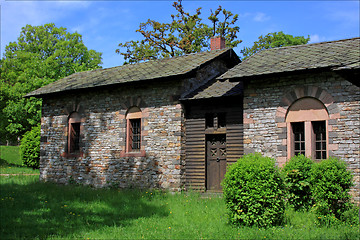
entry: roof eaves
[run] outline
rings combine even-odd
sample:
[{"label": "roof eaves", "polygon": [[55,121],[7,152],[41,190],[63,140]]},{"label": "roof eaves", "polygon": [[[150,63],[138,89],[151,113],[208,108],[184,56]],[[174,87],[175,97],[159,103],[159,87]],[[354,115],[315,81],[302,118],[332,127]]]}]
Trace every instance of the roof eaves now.
[{"label": "roof eaves", "polygon": [[[349,46],[358,44],[360,38],[345,39],[341,40],[309,44],[283,47],[268,49],[261,51],[246,59],[243,62],[222,75],[218,79],[222,81],[229,79],[237,80],[254,76],[262,76],[270,74],[278,74],[283,72],[286,73],[297,71],[304,71],[313,69],[332,68],[339,66],[339,69],[351,68],[356,69],[360,65],[355,63],[351,64],[347,62],[350,60],[359,59],[359,52],[357,47],[348,49],[350,50],[344,51],[349,48]],[[315,62],[311,63],[306,56],[309,51],[314,52],[318,54],[323,56]],[[271,62],[276,63],[278,68],[271,68]],[[288,59],[292,55],[297,57],[296,60]],[[279,59],[275,57],[279,55],[283,57]]]},{"label": "roof eaves", "polygon": [[308,72],[317,72],[326,70],[330,71],[334,69],[330,67],[320,67],[318,68],[309,68],[299,69],[288,71],[286,71],[272,72],[264,74],[259,74],[240,76],[234,76],[230,78],[218,78],[216,79],[222,81],[239,82],[239,81],[246,82],[252,80],[264,78],[268,78],[278,76],[285,76],[291,74],[300,74]]},{"label": "roof eaves", "polygon": [[180,75],[169,76],[165,76],[163,77],[146,79],[133,81],[123,82],[118,82],[116,83],[99,85],[93,84],[91,86],[76,88],[72,88],[68,87],[67,89],[62,89],[54,90],[51,92],[40,93],[36,93],[36,90],[25,95],[24,98],[28,98],[33,97],[41,98],[47,96],[49,96],[55,94],[66,93],[82,91],[87,90],[100,89],[113,88],[118,86],[121,85],[129,84],[141,82],[147,82],[148,80],[157,81],[164,81],[167,79],[176,77],[176,79],[186,77],[192,74],[192,72],[188,72]]},{"label": "roof eaves", "polygon": [[[168,66],[171,67],[182,57],[191,57],[191,54],[172,58],[153,60],[154,62],[142,62],[140,68],[143,71],[138,72],[133,75],[129,73],[129,69],[140,66],[138,65],[128,65],[110,68],[108,69],[100,69],[73,74],[62,79],[66,83],[70,81],[78,76],[83,76],[84,81],[76,85],[72,84],[67,85],[65,88],[59,89],[60,88],[50,89],[55,86],[56,82],[55,82],[48,87],[49,85],[43,87],[27,94],[25,97],[40,97],[46,95],[73,90],[79,90],[87,88],[92,88],[106,86],[111,86],[131,82],[137,82],[147,80],[161,80],[176,77],[183,77],[191,75],[199,68],[215,60],[224,56],[228,53],[231,53],[232,49],[227,48],[219,51],[218,53],[208,52],[199,53],[203,61],[191,61],[186,68],[182,68],[183,64],[180,64],[175,72],[168,69],[158,75],[149,74],[149,69],[146,65],[151,64],[150,68],[157,62],[161,62],[166,65],[168,60],[173,62]],[[116,75],[117,73],[121,78],[115,81],[108,75]],[[104,76],[105,74],[106,77],[99,81],[92,81],[95,79],[100,79],[100,75]],[[125,78],[121,74],[128,76],[129,77]],[[128,79],[124,81],[119,80],[122,78],[122,79]],[[195,52],[192,56],[195,56]]]}]

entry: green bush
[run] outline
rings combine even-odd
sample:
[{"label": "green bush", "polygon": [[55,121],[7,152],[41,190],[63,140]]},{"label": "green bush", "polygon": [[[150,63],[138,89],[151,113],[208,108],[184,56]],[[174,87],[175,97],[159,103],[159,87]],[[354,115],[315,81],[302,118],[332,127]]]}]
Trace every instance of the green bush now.
[{"label": "green bush", "polygon": [[313,165],[311,176],[311,188],[313,197],[315,202],[314,209],[315,213],[320,224],[331,224],[339,220],[344,218],[343,213],[352,208],[350,201],[351,197],[349,194],[350,187],[352,186],[352,176],[351,171],[347,170],[345,162],[335,158],[329,158]]},{"label": "green bush", "polygon": [[311,169],[314,162],[309,158],[308,158],[303,155],[299,155],[291,158],[284,166],[282,170],[283,177],[284,181],[287,191],[287,203],[296,210],[306,210],[310,209],[313,204],[310,186],[310,179]]},{"label": "green bush", "polygon": [[229,167],[222,183],[225,202],[228,210],[229,221],[236,225],[267,227],[277,225],[282,223],[284,219],[285,206],[284,201],[284,185],[278,169],[275,165],[275,160],[268,157],[264,157],[257,153],[246,155],[241,158]]},{"label": "green bush", "polygon": [[352,205],[348,210],[344,211],[342,215],[340,220],[345,223],[349,225],[360,225],[360,209],[358,206],[354,205]]},{"label": "green bush", "polygon": [[24,165],[30,167],[34,169],[39,168],[40,152],[40,136],[41,128],[40,124],[31,129],[31,130],[25,133],[21,141],[20,147],[21,157]]}]

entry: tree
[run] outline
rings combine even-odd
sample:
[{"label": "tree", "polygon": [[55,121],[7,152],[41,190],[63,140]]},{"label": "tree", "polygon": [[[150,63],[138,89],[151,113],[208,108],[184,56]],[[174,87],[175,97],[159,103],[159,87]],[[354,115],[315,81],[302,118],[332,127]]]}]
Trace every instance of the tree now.
[{"label": "tree", "polygon": [[11,42],[6,46],[4,55],[0,62],[1,66],[1,72],[0,80],[1,86],[0,109],[0,134],[3,140],[13,140],[21,136],[40,121],[41,111],[41,100],[34,98],[26,99],[22,97],[32,91],[47,84],[76,72],[100,68],[101,60],[101,53],[87,49],[83,42],[81,34],[67,32],[65,28],[57,28],[53,23],[40,26],[35,26],[27,25],[21,29],[20,35],[16,42]]},{"label": "tree", "polygon": [[[116,52],[123,56],[125,60],[125,64],[130,63],[135,63],[147,60],[169,57],[180,56],[184,54],[194,53],[209,49],[209,39],[213,36],[217,34],[226,38],[226,47],[236,47],[242,40],[236,40],[239,27],[235,25],[238,19],[238,14],[234,15],[229,11],[227,11],[220,6],[215,12],[212,12],[208,19],[212,22],[212,26],[205,24],[200,17],[201,13],[201,8],[196,9],[195,15],[184,11],[182,0],[178,1],[173,3],[173,7],[177,10],[177,15],[171,15],[172,21],[169,23],[161,23],[150,19],[144,23],[140,23],[139,29],[135,30],[141,34],[143,39],[140,41],[134,41],[134,40],[119,44],[120,49],[116,49]],[[223,21],[219,20],[220,15],[223,16]]]},{"label": "tree", "polygon": [[262,35],[258,38],[259,40],[253,43],[255,44],[250,48],[245,47],[241,52],[243,55],[243,59],[245,59],[250,56],[262,50],[271,48],[287,46],[298,45],[305,44],[309,42],[310,38],[309,36],[306,38],[302,36],[297,36],[295,37],[291,35],[287,34],[284,34],[281,30],[280,32],[276,32],[270,33],[263,37]]}]

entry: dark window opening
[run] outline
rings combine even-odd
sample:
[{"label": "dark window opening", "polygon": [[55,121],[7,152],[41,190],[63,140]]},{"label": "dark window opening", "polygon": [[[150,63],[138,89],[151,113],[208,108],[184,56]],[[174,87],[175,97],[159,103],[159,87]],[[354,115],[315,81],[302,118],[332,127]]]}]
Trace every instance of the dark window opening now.
[{"label": "dark window opening", "polygon": [[217,115],[218,121],[218,126],[219,128],[224,127],[226,127],[226,114],[224,113],[220,113]]},{"label": "dark window opening", "polygon": [[213,128],[214,126],[214,114],[212,113],[208,113],[205,115],[206,127],[207,128]]},{"label": "dark window opening", "polygon": [[141,119],[130,119],[129,122],[130,120],[129,128],[130,126],[129,133],[129,150],[132,151],[140,151],[141,141]]},{"label": "dark window opening", "polygon": [[326,159],[326,130],[325,121],[314,121],[316,122],[312,122],[312,125],[314,134],[315,142],[315,158],[318,159]]},{"label": "dark window opening", "polygon": [[304,122],[301,122],[297,123],[292,123],[293,139],[295,140],[293,141],[294,147],[294,155],[298,155],[302,154],[305,155],[305,135]]},{"label": "dark window opening", "polygon": [[226,127],[226,113],[207,113],[205,116],[206,128],[215,128],[215,129],[219,128]]},{"label": "dark window opening", "polygon": [[70,153],[72,153],[76,152],[80,150],[80,123],[71,123],[70,128]]}]

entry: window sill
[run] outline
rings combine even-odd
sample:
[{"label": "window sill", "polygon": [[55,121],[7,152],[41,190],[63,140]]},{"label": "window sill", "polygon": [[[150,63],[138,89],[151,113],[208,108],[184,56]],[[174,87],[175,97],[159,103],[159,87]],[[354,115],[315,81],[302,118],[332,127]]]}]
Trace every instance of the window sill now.
[{"label": "window sill", "polygon": [[145,150],[142,150],[138,152],[127,152],[123,151],[120,153],[120,157],[145,157],[146,155],[146,154]]},{"label": "window sill", "polygon": [[61,154],[62,157],[67,158],[74,158],[83,157],[83,152],[80,152],[70,153],[65,152]]},{"label": "window sill", "polygon": [[226,129],[227,131],[226,127],[222,127],[217,129],[211,128],[209,128],[205,129],[205,134],[226,134]]}]

